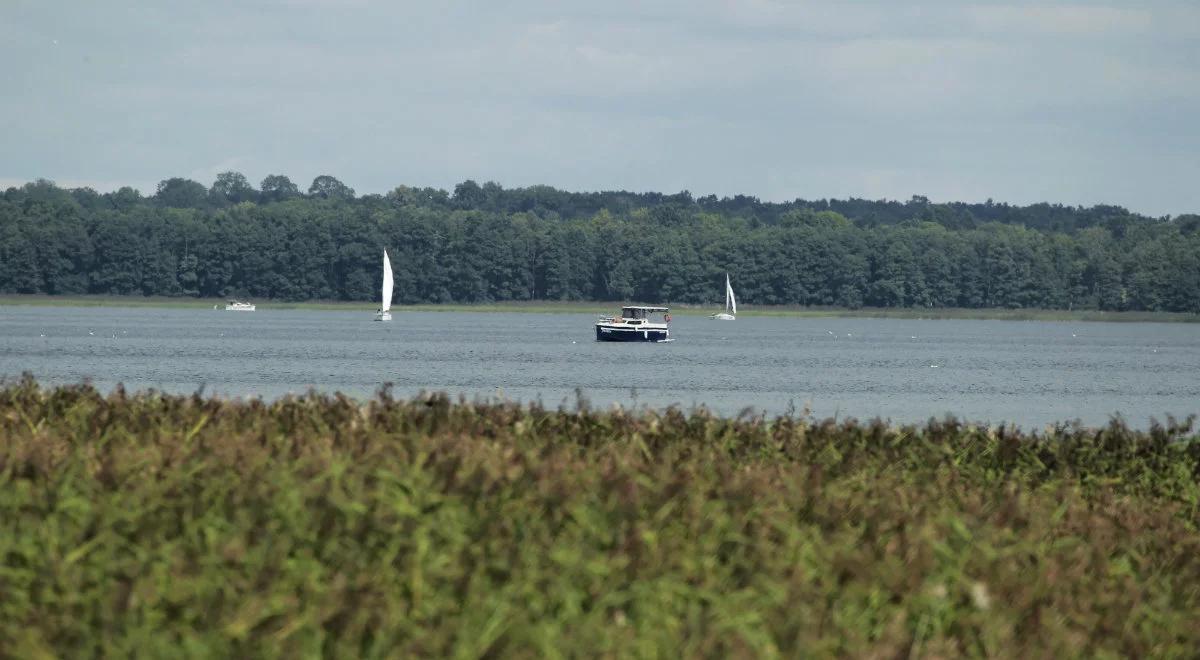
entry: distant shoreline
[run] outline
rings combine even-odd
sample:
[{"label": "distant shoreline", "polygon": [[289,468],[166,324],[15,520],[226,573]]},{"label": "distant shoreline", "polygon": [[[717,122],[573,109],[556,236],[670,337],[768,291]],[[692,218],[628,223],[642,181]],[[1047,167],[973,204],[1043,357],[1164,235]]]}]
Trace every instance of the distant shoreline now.
[{"label": "distant shoreline", "polygon": [[[1094,310],[920,308],[811,308],[799,306],[755,306],[738,312],[743,317],[846,318],[884,318],[937,320],[941,319],[1108,322],[1200,322],[1200,314],[1172,312],[1117,312]],[[225,306],[226,299],[208,299],[126,296],[59,296],[10,294],[0,296],[0,306],[119,307],[136,307],[208,309]],[[474,312],[604,314],[616,311],[624,302],[507,301],[498,303],[393,305],[393,311]],[[251,300],[262,310],[374,311],[378,305],[373,303],[346,301],[322,301],[298,302]],[[676,315],[705,316],[719,310],[717,305],[669,304]]]}]

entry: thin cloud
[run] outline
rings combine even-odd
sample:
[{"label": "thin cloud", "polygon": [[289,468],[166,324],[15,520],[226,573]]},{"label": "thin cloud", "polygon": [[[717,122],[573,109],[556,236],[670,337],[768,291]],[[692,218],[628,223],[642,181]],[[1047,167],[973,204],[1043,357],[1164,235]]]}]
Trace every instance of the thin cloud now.
[{"label": "thin cloud", "polygon": [[975,7],[967,10],[975,26],[991,32],[1010,31],[1056,35],[1075,35],[1102,36],[1116,34],[1143,34],[1150,30],[1153,24],[1153,14],[1148,10],[1097,6],[1018,6],[1011,5]]}]

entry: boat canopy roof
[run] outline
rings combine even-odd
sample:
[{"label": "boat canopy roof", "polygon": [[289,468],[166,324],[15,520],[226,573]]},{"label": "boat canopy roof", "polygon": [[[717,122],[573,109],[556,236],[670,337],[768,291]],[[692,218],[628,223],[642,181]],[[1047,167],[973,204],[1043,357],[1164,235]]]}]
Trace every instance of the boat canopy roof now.
[{"label": "boat canopy roof", "polygon": [[639,306],[622,306],[622,316],[626,318],[646,318],[649,314],[658,313],[665,313],[669,311],[669,308],[665,307]]}]

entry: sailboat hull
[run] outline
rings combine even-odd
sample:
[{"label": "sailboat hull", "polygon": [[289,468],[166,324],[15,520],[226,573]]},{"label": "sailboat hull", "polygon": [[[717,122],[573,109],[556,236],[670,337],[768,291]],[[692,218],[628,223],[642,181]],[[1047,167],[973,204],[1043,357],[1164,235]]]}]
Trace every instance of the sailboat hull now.
[{"label": "sailboat hull", "polygon": [[712,318],[719,320],[726,320],[731,321],[737,318],[733,315],[728,313],[718,313],[713,315],[712,314]]},{"label": "sailboat hull", "polygon": [[375,317],[374,321],[392,321],[392,315],[388,312],[378,312]]}]

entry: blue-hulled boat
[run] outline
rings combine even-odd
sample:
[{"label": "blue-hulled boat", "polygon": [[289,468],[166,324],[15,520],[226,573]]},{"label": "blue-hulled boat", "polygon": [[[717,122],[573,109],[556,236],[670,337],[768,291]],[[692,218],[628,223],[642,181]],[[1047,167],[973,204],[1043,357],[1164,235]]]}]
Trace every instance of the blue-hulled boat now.
[{"label": "blue-hulled boat", "polygon": [[[618,341],[659,342],[669,340],[669,307],[625,306],[619,317],[603,317],[598,320],[595,326],[596,341]],[[655,315],[661,315],[661,322],[654,319]]]}]

